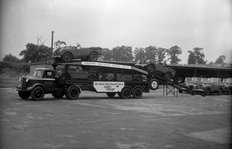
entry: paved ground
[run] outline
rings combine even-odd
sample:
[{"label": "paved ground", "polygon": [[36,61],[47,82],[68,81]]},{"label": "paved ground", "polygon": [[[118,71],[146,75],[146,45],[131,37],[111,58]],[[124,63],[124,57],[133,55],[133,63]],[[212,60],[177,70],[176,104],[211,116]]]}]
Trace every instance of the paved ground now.
[{"label": "paved ground", "polygon": [[162,96],[162,90],[154,91],[149,94],[144,94],[143,99],[134,99],[124,100],[117,98],[111,99],[107,98],[105,94],[98,94],[84,91],[79,100],[54,99],[50,96],[46,96],[46,100],[40,101],[21,100],[14,89],[6,88],[0,89],[1,97],[0,120],[1,128],[0,132],[1,136],[0,148],[3,149],[67,149],[92,149],[90,148],[107,149],[225,149],[230,148],[231,116],[231,96],[216,96],[216,95],[205,97],[181,94],[176,98],[171,96],[167,97]]}]

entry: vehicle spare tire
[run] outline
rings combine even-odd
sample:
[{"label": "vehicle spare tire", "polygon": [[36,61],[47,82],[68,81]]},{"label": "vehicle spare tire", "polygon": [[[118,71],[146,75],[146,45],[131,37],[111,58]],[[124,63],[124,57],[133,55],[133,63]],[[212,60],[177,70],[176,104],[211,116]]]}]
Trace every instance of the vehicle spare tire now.
[{"label": "vehicle spare tire", "polygon": [[151,79],[150,84],[150,88],[151,90],[155,90],[159,88],[159,81],[156,79]]}]

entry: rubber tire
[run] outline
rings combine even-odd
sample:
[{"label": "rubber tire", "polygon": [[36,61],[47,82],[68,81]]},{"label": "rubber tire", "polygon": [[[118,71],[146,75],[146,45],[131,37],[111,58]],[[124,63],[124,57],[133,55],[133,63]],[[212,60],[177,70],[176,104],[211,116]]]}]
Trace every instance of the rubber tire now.
[{"label": "rubber tire", "polygon": [[62,60],[65,62],[72,61],[73,59],[73,55],[70,53],[64,53],[62,56]]},{"label": "rubber tire", "polygon": [[155,66],[151,64],[149,64],[146,69],[148,72],[149,73],[154,73],[155,71]]},{"label": "rubber tire", "polygon": [[131,89],[128,87],[124,87],[120,93],[121,94],[119,94],[122,99],[127,99],[131,97],[131,93],[132,93]]},{"label": "rubber tire", "polygon": [[28,99],[29,98],[31,94],[30,91],[18,91],[18,95],[19,95],[21,99]]},{"label": "rubber tire", "polygon": [[38,86],[34,88],[31,92],[31,96],[33,100],[37,100],[38,101],[43,99],[44,95],[44,89],[42,87]]},{"label": "rubber tire", "polygon": [[[159,81],[156,79],[152,79],[150,82],[150,89],[153,90],[157,90],[159,87]],[[156,82],[156,83],[155,84],[155,82]],[[154,85],[155,85],[155,86],[154,87]]]},{"label": "rubber tire", "polygon": [[228,87],[226,90],[226,91],[228,95],[231,95],[231,91]]},{"label": "rubber tire", "polygon": [[98,53],[96,52],[91,52],[89,56],[89,60],[92,61],[97,61],[98,57]]},{"label": "rubber tire", "polygon": [[223,93],[222,89],[220,87],[218,90],[218,94],[217,92],[218,95],[222,95]]},{"label": "rubber tire", "polygon": [[108,97],[112,98],[117,94],[113,92],[112,92],[108,92],[106,93]]},{"label": "rubber tire", "polygon": [[80,92],[79,88],[78,88],[75,86],[71,86],[67,89],[66,96],[67,98],[72,100],[76,100],[79,96]]},{"label": "rubber tire", "polygon": [[137,87],[133,89],[132,94],[133,98],[139,99],[142,98],[143,92],[143,90],[139,87]]},{"label": "rubber tire", "polygon": [[211,91],[208,87],[205,91],[207,93],[204,93],[208,96],[211,95]]}]

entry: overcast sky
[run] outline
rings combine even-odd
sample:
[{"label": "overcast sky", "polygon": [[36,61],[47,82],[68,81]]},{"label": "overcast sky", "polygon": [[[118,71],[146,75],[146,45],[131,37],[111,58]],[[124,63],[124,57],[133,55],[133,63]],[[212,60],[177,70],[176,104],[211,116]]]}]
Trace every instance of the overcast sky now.
[{"label": "overcast sky", "polygon": [[1,0],[1,41],[0,45],[1,55],[1,59],[7,54],[11,53],[16,56],[23,50],[28,42],[32,43],[36,43],[36,38],[41,36],[47,46],[51,46],[51,31],[55,30],[54,41],[61,40],[65,41],[69,45],[75,45],[79,42],[83,47],[96,46],[112,49],[113,47],[123,45],[135,47],[146,47],[151,45],[159,47],[168,48],[177,44],[182,50],[180,57],[182,59],[181,63],[187,63],[188,51],[196,47],[202,47],[208,61],[215,61],[219,55],[225,55],[228,62],[231,60],[232,50],[232,4],[230,0]]}]

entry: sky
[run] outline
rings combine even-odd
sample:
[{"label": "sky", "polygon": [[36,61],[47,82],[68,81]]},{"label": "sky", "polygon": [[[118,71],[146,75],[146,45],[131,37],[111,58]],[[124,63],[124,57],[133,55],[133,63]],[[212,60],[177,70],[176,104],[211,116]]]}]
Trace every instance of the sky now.
[{"label": "sky", "polygon": [[24,50],[27,43],[32,43],[36,44],[38,37],[41,38],[45,45],[51,47],[51,32],[54,31],[54,41],[60,40],[64,41],[69,45],[76,45],[77,42],[83,47],[99,46],[103,48],[107,48],[111,49],[114,47],[123,45],[128,46],[146,48],[144,47],[153,46],[165,48],[169,48],[176,45],[181,48],[182,54],[178,57],[183,61],[179,62],[186,65],[188,56],[188,50],[192,50],[195,47],[202,47],[205,55],[205,59],[209,62],[214,61],[221,55],[225,55],[227,62],[231,61],[232,55],[232,4],[231,0],[1,0],[1,14],[0,59],[9,54],[19,57],[20,51]]}]

